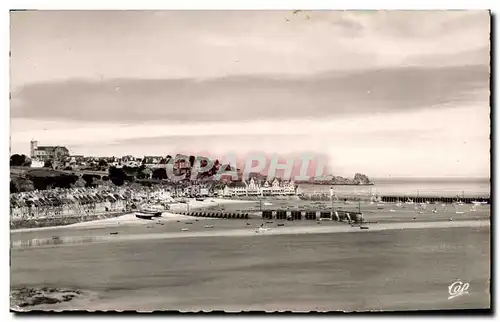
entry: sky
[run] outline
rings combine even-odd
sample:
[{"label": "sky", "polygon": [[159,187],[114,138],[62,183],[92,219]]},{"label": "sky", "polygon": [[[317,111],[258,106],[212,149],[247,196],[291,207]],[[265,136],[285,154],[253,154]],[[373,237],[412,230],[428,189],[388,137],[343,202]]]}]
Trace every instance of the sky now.
[{"label": "sky", "polygon": [[73,154],[100,156],[190,154],[209,153],[222,156],[232,153],[240,155],[253,151],[284,155],[311,152],[327,155],[330,174],[349,176],[359,171],[371,177],[440,177],[447,176],[490,177],[489,60],[490,15],[488,11],[101,11],[24,11],[11,13],[11,152],[29,154],[29,141],[34,138],[42,145],[65,145]]}]

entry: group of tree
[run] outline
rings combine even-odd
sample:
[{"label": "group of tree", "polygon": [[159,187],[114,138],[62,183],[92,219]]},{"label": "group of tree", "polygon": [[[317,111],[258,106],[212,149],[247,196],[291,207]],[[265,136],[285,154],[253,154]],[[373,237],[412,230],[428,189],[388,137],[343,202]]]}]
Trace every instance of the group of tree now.
[{"label": "group of tree", "polygon": [[10,193],[26,192],[33,191],[35,188],[33,183],[34,182],[29,179],[22,177],[13,177],[10,181]]},{"label": "group of tree", "polygon": [[58,174],[60,175],[34,176],[27,176],[33,183],[35,190],[43,190],[57,188],[69,188],[74,187],[74,184],[78,181],[79,177],[77,175],[69,174]]},{"label": "group of tree", "polygon": [[29,166],[31,165],[31,161],[26,155],[22,154],[13,154],[10,158],[10,166]]}]

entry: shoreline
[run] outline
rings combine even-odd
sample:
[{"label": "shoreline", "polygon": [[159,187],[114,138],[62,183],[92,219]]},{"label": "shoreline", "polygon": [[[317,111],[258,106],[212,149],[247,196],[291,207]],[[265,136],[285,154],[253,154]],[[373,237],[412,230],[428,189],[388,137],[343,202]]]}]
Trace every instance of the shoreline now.
[{"label": "shoreline", "polygon": [[[21,224],[29,225],[31,223],[37,223],[37,221],[59,221],[51,225],[35,227],[28,227],[12,228],[12,221],[10,222],[11,226],[10,233],[17,233],[68,228],[83,228],[100,227],[104,228],[108,225],[114,225],[118,224],[133,225],[150,224],[149,220],[140,221],[135,216],[135,211],[130,212],[118,212],[110,214],[105,214],[81,216],[36,219],[22,220],[17,221]],[[205,207],[214,207],[227,204],[241,204],[254,202],[249,200],[240,200],[212,198],[207,198],[208,204],[204,201],[190,200],[189,209],[197,209]],[[173,204],[174,208],[163,212],[161,217],[163,221],[176,220],[184,220],[203,219],[201,218],[184,215],[181,215],[171,212],[182,209],[187,208],[187,204],[180,203]]]},{"label": "shoreline", "polygon": [[244,229],[234,229],[210,231],[182,232],[142,233],[137,234],[110,236],[109,235],[91,236],[74,236],[62,238],[55,242],[48,238],[42,239],[34,239],[26,241],[19,240],[11,241],[11,249],[33,248],[59,246],[67,246],[86,243],[101,243],[135,241],[160,240],[169,239],[215,237],[255,237],[285,235],[322,234],[345,233],[366,233],[391,230],[420,229],[472,228],[480,228],[491,227],[490,220],[481,220],[444,221],[426,222],[413,222],[381,223],[365,225],[370,229],[360,229],[360,226],[341,225],[329,226],[317,226],[287,227],[273,228],[269,230],[261,231],[255,227]]}]

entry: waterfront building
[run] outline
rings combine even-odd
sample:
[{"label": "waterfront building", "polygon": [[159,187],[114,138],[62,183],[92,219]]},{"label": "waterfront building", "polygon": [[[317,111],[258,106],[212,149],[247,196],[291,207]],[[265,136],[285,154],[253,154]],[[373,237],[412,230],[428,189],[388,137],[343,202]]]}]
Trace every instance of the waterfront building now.
[{"label": "waterfront building", "polygon": [[296,195],[296,187],[294,181],[281,181],[275,177],[271,184],[266,180],[262,185],[255,181],[253,177],[248,181],[236,182],[232,182],[226,185],[224,189],[222,194],[225,196],[259,196],[257,195],[266,196],[291,195]]}]

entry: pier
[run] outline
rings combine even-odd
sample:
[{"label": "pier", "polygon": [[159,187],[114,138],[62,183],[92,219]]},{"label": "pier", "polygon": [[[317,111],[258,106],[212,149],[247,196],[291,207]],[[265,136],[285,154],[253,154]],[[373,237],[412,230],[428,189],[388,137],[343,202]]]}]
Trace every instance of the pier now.
[{"label": "pier", "polygon": [[381,196],[381,201],[390,203],[405,202],[410,199],[416,203],[423,203],[427,202],[432,203],[449,203],[460,202],[470,204],[475,201],[480,202],[485,202],[490,205],[491,197],[450,197],[428,196]]},{"label": "pier", "polygon": [[309,210],[305,211],[291,210],[267,210],[242,213],[213,211],[189,212],[187,211],[175,212],[182,215],[196,217],[216,218],[227,219],[243,219],[260,218],[268,220],[333,220],[338,221],[359,222],[363,222],[363,215],[361,212],[340,210],[327,210],[324,209],[320,210]]}]

